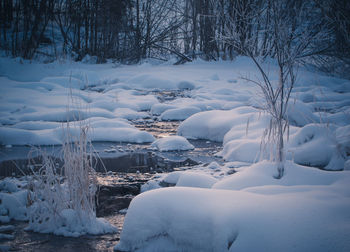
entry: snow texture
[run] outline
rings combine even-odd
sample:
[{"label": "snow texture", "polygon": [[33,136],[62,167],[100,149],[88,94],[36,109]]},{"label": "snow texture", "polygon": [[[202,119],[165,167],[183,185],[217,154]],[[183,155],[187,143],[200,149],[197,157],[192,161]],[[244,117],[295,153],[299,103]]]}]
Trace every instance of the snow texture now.
[{"label": "snow texture", "polygon": [[289,163],[286,175],[280,180],[276,180],[272,176],[276,169],[275,164],[265,162],[244,169],[226,180],[215,184],[213,189],[185,188],[181,187],[158,189],[143,193],[138,196],[132,201],[127,213],[120,243],[114,248],[121,251],[297,251],[346,251],[350,249],[350,242],[347,236],[350,230],[349,226],[350,216],[349,211],[350,203],[349,199],[350,195],[346,189],[350,179],[350,172],[335,173],[304,167]]},{"label": "snow texture", "polygon": [[183,151],[190,150],[194,149],[194,146],[188,142],[189,141],[185,138],[180,136],[170,136],[162,138],[161,138],[153,142],[151,146],[155,148],[160,151]]}]

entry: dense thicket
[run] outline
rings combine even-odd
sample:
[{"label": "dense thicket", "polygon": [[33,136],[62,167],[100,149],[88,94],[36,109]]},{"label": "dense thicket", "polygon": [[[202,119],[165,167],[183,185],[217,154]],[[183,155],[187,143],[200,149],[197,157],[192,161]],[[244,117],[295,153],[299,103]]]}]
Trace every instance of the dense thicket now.
[{"label": "dense thicket", "polygon": [[[238,54],[247,54],[247,49],[256,56],[276,56],[274,44],[278,35],[273,30],[271,15],[271,7],[276,0],[111,0],[1,0],[0,7],[1,34],[0,45],[1,49],[11,55],[30,59],[37,55],[43,54],[52,59],[62,55],[70,55],[79,61],[88,54],[96,56],[100,62],[107,58],[111,58],[124,62],[137,62],[142,59],[153,57],[165,60],[175,55],[181,63],[199,57],[208,60],[231,58]],[[322,41],[309,41],[309,47],[317,50],[310,50],[310,56],[319,63],[336,59],[348,60],[350,56],[350,2],[346,0],[284,0],[282,17],[289,17],[284,25],[292,33],[306,30],[326,35]],[[297,37],[292,43],[299,43],[303,38],[301,33],[299,42]]]}]

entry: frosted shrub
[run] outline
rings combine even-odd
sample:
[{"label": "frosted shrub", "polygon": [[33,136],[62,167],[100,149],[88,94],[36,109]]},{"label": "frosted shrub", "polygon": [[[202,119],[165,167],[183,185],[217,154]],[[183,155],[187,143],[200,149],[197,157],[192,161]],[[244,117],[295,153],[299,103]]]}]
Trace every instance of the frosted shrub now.
[{"label": "frosted shrub", "polygon": [[68,236],[79,236],[85,234],[96,234],[113,232],[117,229],[104,220],[96,217],[95,202],[95,196],[97,188],[96,181],[96,175],[92,165],[93,158],[91,152],[88,151],[88,145],[87,134],[90,127],[79,124],[80,131],[78,135],[74,137],[71,133],[69,124],[68,122],[65,131],[66,138],[63,144],[63,159],[64,163],[62,169],[58,170],[53,159],[46,154],[41,152],[42,156],[42,166],[38,172],[33,171],[34,175],[31,184],[32,193],[29,194],[29,203],[30,205],[28,209],[29,223],[28,229],[33,231]]}]

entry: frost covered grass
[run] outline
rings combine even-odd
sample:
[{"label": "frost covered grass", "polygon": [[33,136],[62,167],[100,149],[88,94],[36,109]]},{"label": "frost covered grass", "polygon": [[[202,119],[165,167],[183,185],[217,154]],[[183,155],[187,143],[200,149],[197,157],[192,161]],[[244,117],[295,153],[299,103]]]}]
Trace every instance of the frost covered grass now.
[{"label": "frost covered grass", "polygon": [[79,126],[80,131],[78,136],[72,135],[68,121],[67,128],[63,129],[66,137],[63,146],[63,167],[57,167],[55,161],[45,153],[41,152],[42,160],[42,165],[38,172],[33,170],[34,176],[30,183],[28,215],[29,223],[27,230],[44,233],[52,233],[58,235],[77,237],[86,234],[95,234],[112,233],[118,230],[102,218],[96,218],[95,202],[97,187],[97,180],[93,164],[92,146],[88,139],[89,126],[85,125],[80,121]]}]

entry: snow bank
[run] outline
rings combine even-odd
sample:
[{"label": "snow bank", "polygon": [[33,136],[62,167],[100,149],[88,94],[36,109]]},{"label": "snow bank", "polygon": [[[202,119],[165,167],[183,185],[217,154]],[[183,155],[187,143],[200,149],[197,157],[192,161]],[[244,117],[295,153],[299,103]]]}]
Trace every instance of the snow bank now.
[{"label": "snow bank", "polygon": [[285,164],[285,175],[280,179],[275,179],[274,176],[277,175],[277,169],[276,164],[267,161],[263,161],[247,167],[236,169],[237,172],[221,180],[212,187],[215,189],[236,190],[240,190],[248,188],[252,188],[265,189],[262,188],[270,185],[289,186],[296,186],[303,185],[307,186],[314,185],[329,185],[334,183],[338,180],[341,180],[344,176],[348,176],[350,173],[336,172],[324,171],[310,167],[301,166],[288,161]]},{"label": "snow bank", "polygon": [[170,136],[162,138],[161,138],[153,142],[151,146],[159,150],[160,151],[183,151],[190,150],[194,149],[194,146],[188,142],[189,141],[185,138],[180,136]]},{"label": "snow bank", "polygon": [[[121,235],[120,243],[114,248],[121,251],[288,251],[348,251],[350,247],[350,242],[347,235],[350,231],[349,225],[343,225],[350,222],[350,214],[348,210],[350,206],[350,195],[346,189],[350,180],[350,172],[343,172],[338,178],[327,179],[321,175],[323,182],[316,186],[279,186],[278,193],[260,192],[255,192],[228,190],[190,188],[179,187],[160,189],[143,193],[134,198],[128,210]],[[324,171],[314,170],[314,174]],[[298,175],[298,179],[303,177],[303,173]],[[269,188],[262,187],[262,191]],[[290,171],[296,167],[290,167]]]},{"label": "snow bank", "polygon": [[[59,128],[38,130],[29,130],[6,127],[0,127],[0,144],[5,145],[61,145],[64,140],[64,126]],[[153,142],[154,138],[149,132],[141,131],[124,123],[118,123],[114,120],[109,123],[105,121],[92,123],[92,125],[98,125],[102,123],[101,127],[93,128],[90,131],[88,136],[91,141],[95,142],[99,141],[116,142],[145,143]],[[76,137],[79,131],[79,126],[72,126],[69,132]],[[120,126],[119,128],[115,126]]]}]

